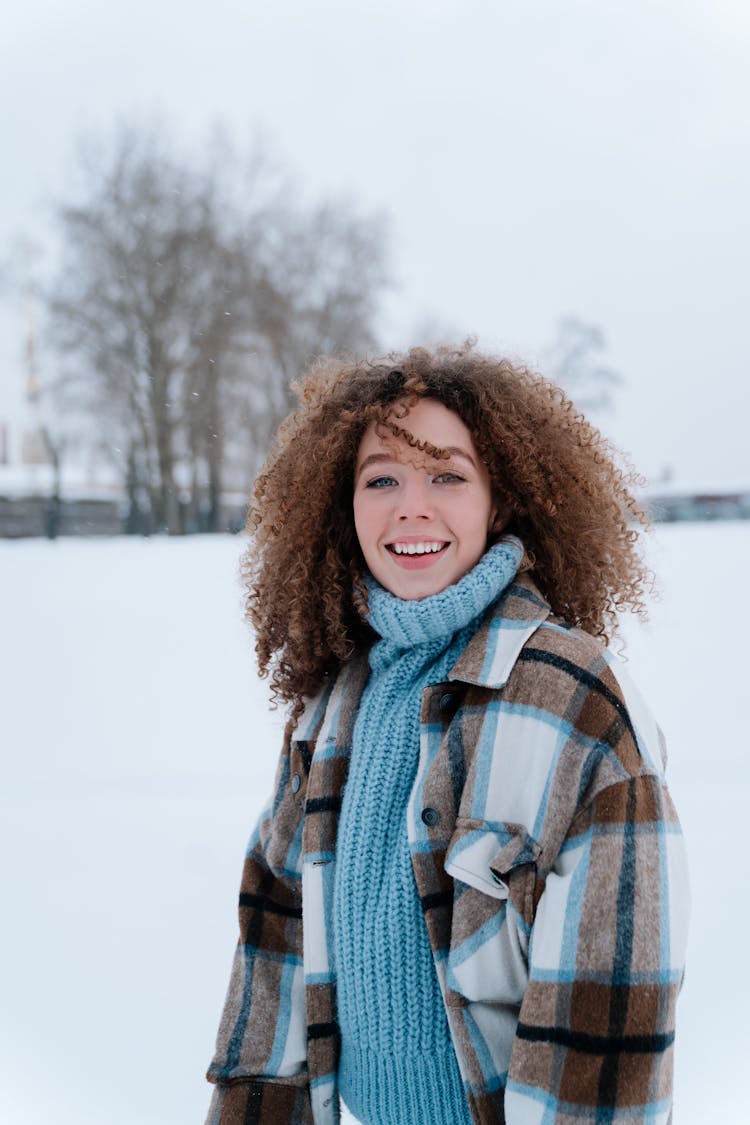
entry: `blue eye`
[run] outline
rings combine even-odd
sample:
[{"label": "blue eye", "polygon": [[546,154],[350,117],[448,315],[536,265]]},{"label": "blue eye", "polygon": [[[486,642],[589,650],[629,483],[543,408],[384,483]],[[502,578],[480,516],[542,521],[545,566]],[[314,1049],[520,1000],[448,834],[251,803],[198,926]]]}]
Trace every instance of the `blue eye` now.
[{"label": "blue eye", "polygon": [[393,477],[381,476],[369,481],[366,486],[368,488],[381,488],[388,487],[397,483]]},{"label": "blue eye", "polygon": [[450,471],[439,474],[433,478],[435,483],[461,483],[465,482],[465,478],[459,474],[451,471]]}]

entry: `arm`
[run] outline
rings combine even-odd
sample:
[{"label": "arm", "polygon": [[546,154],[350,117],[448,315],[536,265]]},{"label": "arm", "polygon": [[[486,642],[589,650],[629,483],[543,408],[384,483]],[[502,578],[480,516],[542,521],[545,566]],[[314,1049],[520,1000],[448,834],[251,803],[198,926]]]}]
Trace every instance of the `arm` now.
[{"label": "arm", "polygon": [[206,1077],[216,1085],[206,1125],[251,1125],[262,1122],[271,1125],[305,1125],[312,1120],[306,1068],[306,1029],[302,942],[302,891],[298,860],[301,854],[303,800],[291,780],[305,768],[304,756],[293,741],[288,727],[277,771],[273,801],[263,813],[250,841],[244,864],[239,901],[240,934],[213,1059]]},{"label": "arm", "polygon": [[682,978],[689,898],[682,837],[670,797],[658,775],[645,771],[599,789],[575,818],[548,876],[536,913],[529,953],[529,981],[523,1000],[510,1066],[506,1102],[507,1125],[537,1122],[573,1123],[590,1122],[666,1123],[670,1121],[675,1005]]}]

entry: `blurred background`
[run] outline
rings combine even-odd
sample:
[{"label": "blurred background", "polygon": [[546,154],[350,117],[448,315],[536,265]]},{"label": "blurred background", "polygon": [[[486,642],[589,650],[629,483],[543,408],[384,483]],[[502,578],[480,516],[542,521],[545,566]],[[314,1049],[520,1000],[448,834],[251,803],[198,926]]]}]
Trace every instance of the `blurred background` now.
[{"label": "blurred background", "polygon": [[673,747],[669,775],[691,848],[695,898],[691,966],[682,999],[675,1122],[742,1121],[749,1092],[742,978],[744,811],[750,793],[743,701],[747,601],[735,593],[750,564],[747,341],[750,169],[750,9],[739,0],[418,0],[177,3],[173,0],[28,0],[2,16],[0,96],[6,109],[0,189],[0,681],[4,697],[0,824],[3,897],[0,1117],[14,1125],[43,1122],[179,1123],[203,1120],[207,1095],[201,1075],[209,1060],[234,940],[234,899],[244,843],[271,781],[281,716],[269,713],[242,620],[236,570],[246,496],[271,434],[291,403],[290,384],[321,351],[369,353],[475,335],[481,348],[518,357],[561,384],[644,476],[642,496],[658,523],[646,546],[661,584],[650,625],[625,624],[629,659]]}]

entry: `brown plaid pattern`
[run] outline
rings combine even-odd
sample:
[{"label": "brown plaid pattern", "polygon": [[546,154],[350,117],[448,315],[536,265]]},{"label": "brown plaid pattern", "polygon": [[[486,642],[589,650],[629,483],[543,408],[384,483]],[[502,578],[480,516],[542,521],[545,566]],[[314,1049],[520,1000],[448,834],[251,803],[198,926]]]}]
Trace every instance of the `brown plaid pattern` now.
[{"label": "brown plaid pattern", "polygon": [[[670,1121],[675,1002],[682,976],[688,893],[679,823],[664,783],[661,733],[618,661],[596,641],[554,619],[528,576],[521,576],[489,614],[451,672],[450,681],[427,689],[422,700],[420,765],[408,819],[414,874],[471,1114],[481,1124],[538,1125],[590,1122],[664,1123]],[[240,897],[241,937],[209,1078],[219,1084],[209,1117],[211,1125],[257,1120],[273,1125],[302,1121],[330,1125],[338,1121],[335,968],[331,963],[330,903],[338,819],[356,708],[368,669],[361,655],[308,707],[296,731],[287,731],[272,804],[250,844]]]}]

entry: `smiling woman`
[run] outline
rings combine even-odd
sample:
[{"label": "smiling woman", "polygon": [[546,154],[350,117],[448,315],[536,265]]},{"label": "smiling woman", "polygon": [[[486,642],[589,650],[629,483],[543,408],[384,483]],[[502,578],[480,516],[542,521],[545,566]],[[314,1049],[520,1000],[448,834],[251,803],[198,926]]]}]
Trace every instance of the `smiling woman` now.
[{"label": "smiling woman", "polygon": [[[645,520],[628,487],[636,478],[614,463],[609,445],[573,407],[561,390],[526,368],[464,348],[429,351],[422,349],[363,363],[321,359],[298,388],[302,405],[285,420],[256,483],[248,524],[252,539],[244,563],[248,618],[253,628],[261,671],[270,672],[273,692],[300,713],[304,702],[362,646],[371,643],[372,632],[361,611],[366,604],[365,557],[352,514],[365,457],[393,457],[388,469],[426,467],[430,458],[450,470],[450,450],[433,443],[443,441],[472,455],[478,480],[486,470],[499,526],[521,538],[525,550],[521,569],[529,569],[554,611],[566,620],[604,638],[612,634],[620,609],[641,610],[650,579],[639,553],[634,525]],[[412,435],[406,415],[429,408],[431,425]],[[448,418],[459,428],[453,437],[435,428]],[[472,465],[454,454],[453,468],[464,476]],[[442,475],[434,490],[457,488]],[[377,493],[383,486],[383,471],[373,474]]]},{"label": "smiling woman", "polygon": [[211,1124],[336,1125],[339,1095],[364,1125],[457,1125],[575,1120],[666,1123],[670,1117],[675,1001],[682,977],[688,900],[681,832],[664,779],[661,734],[641,697],[605,643],[619,608],[640,608],[645,574],[632,524],[642,517],[605,443],[556,388],[531,372],[465,347],[387,357],[376,363],[321,362],[300,386],[301,408],[287,419],[255,487],[245,568],[248,607],[262,673],[272,671],[272,690],[291,705],[273,798],[250,840],[240,897],[240,938],[213,1064]]},{"label": "smiling woman", "polygon": [[423,598],[441,591],[471,569],[485,551],[490,533],[500,531],[507,520],[499,520],[486,465],[482,464],[470,432],[459,416],[434,399],[422,398],[409,409],[404,403],[396,404],[412,436],[422,448],[430,445],[445,452],[446,458],[426,457],[401,437],[371,422],[362,440],[356,462],[353,507],[356,532],[364,560],[374,578],[395,595],[406,599]]}]

